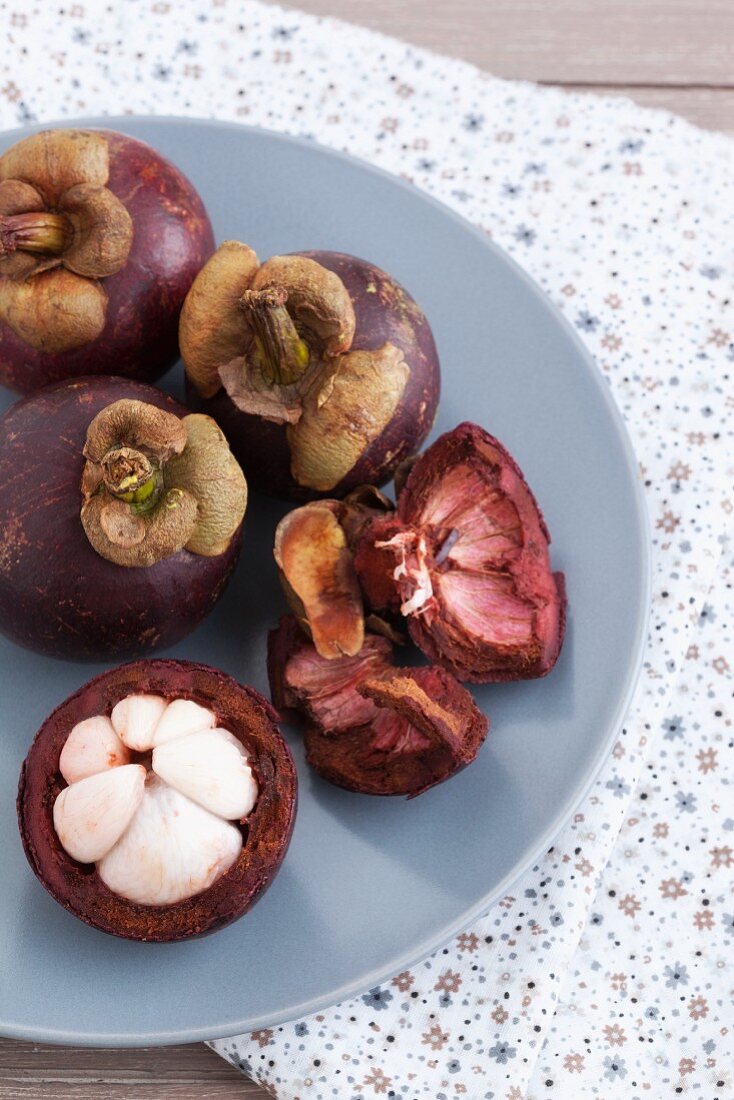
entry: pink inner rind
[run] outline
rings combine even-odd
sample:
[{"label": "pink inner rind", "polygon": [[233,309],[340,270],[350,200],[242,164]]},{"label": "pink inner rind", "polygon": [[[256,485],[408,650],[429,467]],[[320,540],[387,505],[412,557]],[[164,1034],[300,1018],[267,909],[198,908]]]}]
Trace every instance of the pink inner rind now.
[{"label": "pink inner rind", "polygon": [[[301,633],[293,617],[284,617],[269,638],[269,669],[273,697],[279,705],[298,710],[307,720],[305,735],[308,762],[326,779],[349,790],[375,795],[417,795],[454,774],[473,760],[486,735],[488,723],[466,690],[449,673],[438,667],[399,669],[392,665],[391,647],[384,638],[368,635],[362,653],[356,658],[323,659]],[[389,702],[384,699],[373,701],[371,685],[391,684],[402,678],[412,681],[446,713],[440,716],[421,713],[423,704],[398,693]]]},{"label": "pink inner rind", "polygon": [[465,423],[441,437],[416,462],[399,497],[396,517],[376,520],[363,536],[354,559],[368,602],[393,609],[425,585],[422,561],[425,557],[433,596],[408,615],[410,635],[429,658],[450,670],[461,679],[478,682],[539,677],[551,670],[561,648],[565,621],[565,587],[551,571],[548,549],[550,537],[541,512],[515,460],[497,440],[477,426]]}]

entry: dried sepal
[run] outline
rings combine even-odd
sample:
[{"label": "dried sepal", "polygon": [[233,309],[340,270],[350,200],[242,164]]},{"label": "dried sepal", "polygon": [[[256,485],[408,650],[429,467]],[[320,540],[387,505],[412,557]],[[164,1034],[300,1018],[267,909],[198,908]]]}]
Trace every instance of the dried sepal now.
[{"label": "dried sepal", "polygon": [[54,354],[68,352],[97,339],[104,328],[108,298],[98,281],[116,273],[126,264],[133,238],[133,225],[127,209],[106,186],[109,174],[109,151],[106,137],[97,132],[74,130],[52,130],[33,135],[14,145],[0,159],[0,317],[29,347]]},{"label": "dried sepal", "polygon": [[247,504],[247,484],[241,469],[231,453],[226,439],[214,419],[202,414],[190,414],[183,421],[187,435],[187,444],[183,452],[169,460],[165,468],[165,479],[191,495],[198,505],[195,527],[185,546],[190,552],[205,556],[215,556],[224,552],[243,520]]},{"label": "dried sepal", "polygon": [[180,489],[174,488],[167,491],[151,511],[142,515],[135,514],[125,502],[106,498],[98,493],[82,505],[81,519],[86,535],[95,551],[115,564],[126,567],[149,567],[183,549],[193,536],[196,527],[198,506],[194,497]]},{"label": "dried sepal", "polygon": [[547,674],[554,665],[561,647],[565,622],[565,593],[562,575],[551,572],[548,549],[550,539],[542,514],[515,461],[498,441],[475,425],[463,424],[443,436],[417,460],[399,496],[396,515],[376,518],[361,536],[354,561],[368,603],[375,608],[399,609],[406,618],[411,636],[428,657],[452,671],[459,679],[480,682],[532,678]]},{"label": "dried sepal", "polygon": [[[54,266],[62,266],[79,275],[97,280],[116,273],[126,262],[132,242],[133,226],[128,210],[106,186],[109,173],[108,143],[104,135],[88,131],[54,130],[35,135],[20,142],[0,158],[0,216],[26,217],[30,225],[14,236],[10,231],[0,261],[0,275],[26,278]],[[37,244],[27,243],[23,233],[37,240]],[[23,249],[39,255],[17,255]],[[50,220],[48,226],[43,223],[43,216]]]},{"label": "dried sepal", "polygon": [[139,400],[122,399],[107,406],[95,416],[88,427],[84,451],[85,458],[92,464],[101,464],[110,451],[123,445],[136,449],[162,463],[174,455],[182,452],[187,442],[187,432],[185,421],[171,413]]},{"label": "dried sepal", "polygon": [[302,417],[288,430],[293,478],[300,484],[318,491],[328,491],[338,485],[392,420],[403,396],[410,372],[400,349],[389,343],[374,351],[355,351],[342,355],[326,400],[321,400],[321,391],[311,389],[304,399]]},{"label": "dried sepal", "polygon": [[118,565],[129,567],[148,567],[184,549],[207,557],[224,553],[242,522],[247,500],[247,485],[219,427],[207,416],[196,414],[181,418],[144,402],[123,399],[103,409],[89,425],[84,451],[86,461],[81,482],[82,498],[81,521],[91,545],[99,554]]},{"label": "dried sepal", "polygon": [[63,193],[81,182],[103,187],[107,182],[109,174],[109,154],[107,140],[103,134],[93,131],[66,129],[55,129],[34,134],[16,143],[0,157],[0,180],[15,179],[29,181],[43,197],[46,206],[55,206]]},{"label": "dried sepal", "polygon": [[114,274],[126,263],[132,243],[133,235],[132,220],[126,208],[109,189],[86,183],[78,184],[64,192],[59,202],[59,209],[69,216],[73,229],[71,241],[63,253],[62,260],[64,266],[79,275],[91,278],[103,278]]},{"label": "dried sepal", "polygon": [[232,240],[223,242],[195,278],[184,303],[179,322],[179,344],[187,373],[202,396],[210,397],[221,388],[220,369],[239,357],[251,345],[252,337],[247,318],[239,305],[242,295],[250,285],[259,265],[256,253],[245,244]]},{"label": "dried sepal", "polygon": [[280,705],[299,711],[306,719],[305,741],[308,761],[324,778],[348,789],[374,795],[417,795],[454,774],[474,759],[486,735],[488,723],[470,695],[452,675],[440,667],[396,669],[392,662],[392,646],[383,638],[367,634],[362,650],[353,657],[325,661],[308,641],[300,636],[293,620],[285,618],[269,638],[269,670],[274,701]]},{"label": "dried sepal", "polygon": [[311,334],[312,342],[323,356],[332,357],[349,349],[355,333],[355,316],[353,306],[346,288],[339,277],[309,257],[298,255],[273,256],[263,263],[253,278],[252,290],[262,290],[273,287],[283,288],[287,294],[287,308],[299,328]]},{"label": "dried sepal", "polygon": [[43,199],[39,191],[23,179],[1,179],[0,184],[0,214],[5,216],[21,214],[28,212],[41,212],[44,208]]},{"label": "dried sepal", "polygon": [[[43,271],[32,279],[0,278],[0,319],[20,338],[31,347],[53,354],[60,354],[95,340],[104,328],[107,305],[107,294],[101,284],[59,267],[51,271]],[[32,267],[37,268],[36,258],[32,258]],[[19,254],[5,258],[11,261]],[[0,275],[5,271],[0,265]]]},{"label": "dried sepal", "polygon": [[352,656],[361,650],[364,639],[364,620],[361,594],[344,532],[330,502],[310,504],[292,511],[285,516],[276,529],[274,553],[285,591],[294,612],[310,635],[319,654],[328,659],[346,655]]},{"label": "dried sepal", "polygon": [[243,412],[253,415],[274,423],[285,424],[297,423],[302,413],[302,400],[299,388],[296,384],[281,385],[264,383],[259,366],[245,357],[240,356],[223,365],[219,371],[219,376],[235,406]]}]

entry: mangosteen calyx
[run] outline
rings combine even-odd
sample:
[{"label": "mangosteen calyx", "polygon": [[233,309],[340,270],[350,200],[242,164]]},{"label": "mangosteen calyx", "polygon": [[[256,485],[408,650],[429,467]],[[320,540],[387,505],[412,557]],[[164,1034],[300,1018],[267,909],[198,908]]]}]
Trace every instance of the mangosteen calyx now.
[{"label": "mangosteen calyx", "polygon": [[[92,131],[56,130],[32,135],[13,146],[0,159],[0,318],[30,346],[54,353],[65,352],[96,339],[104,327],[108,299],[101,281],[120,270],[127,261],[133,238],[133,223],[125,206],[106,185],[109,178],[109,151],[106,136]],[[57,308],[61,298],[65,309]]]},{"label": "mangosteen calyx", "polygon": [[299,712],[306,720],[305,742],[308,762],[327,780],[351,790],[367,794],[415,796],[448,778],[473,761],[488,731],[488,721],[476,706],[469,692],[447,671],[439,667],[395,668],[391,644],[386,638],[367,632],[361,650],[354,655],[326,660],[303,635],[294,617],[284,617],[269,637],[268,666],[274,705]]},{"label": "mangosteen calyx", "polygon": [[275,424],[286,424],[292,476],[299,485],[324,493],[337,486],[391,421],[402,400],[410,374],[402,351],[390,341],[372,350],[352,349],[356,322],[351,297],[340,277],[307,255],[274,256],[261,265],[252,249],[238,242],[225,242],[195,281],[181,315],[180,342],[187,373],[203,397],[212,396],[223,386],[237,409]]},{"label": "mangosteen calyx", "polygon": [[196,413],[181,418],[142,401],[123,399],[106,406],[90,423],[84,448],[85,466],[83,470],[81,520],[88,540],[97,553],[118,565],[145,568],[184,549],[207,557],[224,553],[243,519],[247,501],[247,484],[221,430],[210,417]]}]

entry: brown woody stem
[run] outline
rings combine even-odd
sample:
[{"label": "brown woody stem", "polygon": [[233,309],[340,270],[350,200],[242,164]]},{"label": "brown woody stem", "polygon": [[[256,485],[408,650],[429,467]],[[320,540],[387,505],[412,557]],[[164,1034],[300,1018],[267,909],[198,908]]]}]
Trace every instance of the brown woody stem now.
[{"label": "brown woody stem", "polygon": [[241,306],[250,316],[255,336],[255,342],[264,379],[271,384],[288,385],[297,382],[309,365],[309,348],[299,335],[295,325],[286,308],[287,291],[279,286],[258,291],[245,291],[240,301]]},{"label": "brown woody stem", "polygon": [[132,448],[121,446],[109,450],[102,461],[103,481],[109,493],[119,499],[129,503],[142,504],[154,504],[161,487],[161,481],[158,471],[143,453]]},{"label": "brown woody stem", "polygon": [[73,235],[73,229],[70,220],[63,214],[41,211],[0,217],[0,257],[19,250],[34,253],[59,255],[68,247]]}]

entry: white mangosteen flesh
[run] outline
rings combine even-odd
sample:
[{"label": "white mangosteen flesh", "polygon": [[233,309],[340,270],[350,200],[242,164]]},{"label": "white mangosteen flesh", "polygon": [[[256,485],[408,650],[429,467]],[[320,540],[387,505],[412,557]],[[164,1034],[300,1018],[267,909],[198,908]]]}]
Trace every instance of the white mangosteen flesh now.
[{"label": "white mangosteen flesh", "polygon": [[101,880],[113,893],[141,905],[171,905],[205,891],[234,865],[242,849],[243,837],[236,823],[245,821],[257,802],[258,785],[242,743],[228,730],[216,727],[215,713],[189,699],[167,700],[160,696],[134,693],[115,705],[110,716],[96,715],[74,725],[61,752],[59,768],[68,785],[57,795],[53,810],[54,825],[61,847],[76,861],[95,864]]}]

